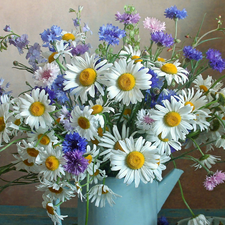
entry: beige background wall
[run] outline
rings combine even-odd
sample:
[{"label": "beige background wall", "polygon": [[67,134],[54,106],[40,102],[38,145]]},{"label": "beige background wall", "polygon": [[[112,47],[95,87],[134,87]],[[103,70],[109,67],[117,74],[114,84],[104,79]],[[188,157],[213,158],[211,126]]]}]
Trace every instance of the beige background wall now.
[{"label": "beige background wall", "polygon": [[[117,11],[123,13],[123,5],[128,4],[135,6],[141,17],[141,21],[147,17],[155,17],[162,21],[166,21],[166,33],[174,33],[173,21],[169,19],[165,19],[163,15],[166,8],[175,5],[180,9],[186,8],[188,16],[185,20],[179,21],[178,38],[183,40],[185,35],[189,33],[192,37],[196,33],[202,18],[205,12],[207,13],[202,32],[207,31],[216,27],[216,21],[213,19],[222,14],[222,19],[225,18],[225,0],[131,0],[127,1],[123,0],[58,0],[10,0],[4,1],[2,0],[0,6],[0,36],[6,34],[1,30],[7,23],[17,34],[22,34],[27,33],[31,44],[37,42],[41,43],[40,33],[53,25],[57,25],[69,32],[73,27],[72,18],[75,18],[75,14],[68,14],[69,7],[76,9],[80,5],[84,6],[82,14],[82,22],[87,22],[93,33],[88,40],[92,45],[94,50],[98,44],[98,28],[104,24],[110,23],[122,27],[119,23],[114,20],[114,16]],[[192,208],[224,208],[225,204],[224,198],[225,192],[225,184],[218,187],[212,192],[207,192],[203,187],[202,183],[206,174],[200,171],[194,172],[193,168],[189,164],[185,164],[180,160],[180,167],[186,171],[181,180],[183,184],[185,195]],[[14,46],[10,46],[7,52],[0,53],[0,76],[11,83],[11,87],[14,96],[26,89],[25,80],[32,82],[31,75],[25,72],[12,69],[12,61],[17,60],[26,64],[25,55],[20,55]],[[41,193],[36,191],[34,185],[13,188],[12,186],[0,194],[0,205],[25,205],[41,207]],[[164,206],[166,208],[186,208],[180,197],[179,187],[176,187]],[[224,39],[216,41],[213,45],[207,44],[201,47],[201,50],[206,50],[210,47],[219,49],[225,58],[225,37],[221,34]],[[0,153],[0,165],[4,165],[13,159],[10,154],[16,150],[12,149]],[[142,21],[140,24],[140,34],[142,41],[141,47],[149,45],[149,34],[147,30],[143,30]],[[3,177],[12,179],[19,174],[11,173]],[[216,77],[222,75],[212,70],[207,73]],[[76,199],[65,204],[67,207],[76,205]],[[225,166],[221,164],[221,169],[225,170]],[[165,56],[170,57],[165,52]],[[216,150],[213,154],[217,154]],[[186,40],[187,45],[189,40]]]}]

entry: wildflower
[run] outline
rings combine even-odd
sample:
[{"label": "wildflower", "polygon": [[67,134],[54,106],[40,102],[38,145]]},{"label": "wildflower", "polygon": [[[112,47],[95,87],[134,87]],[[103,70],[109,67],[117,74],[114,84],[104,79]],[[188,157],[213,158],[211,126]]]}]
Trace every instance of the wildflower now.
[{"label": "wildflower", "polygon": [[93,33],[89,27],[87,23],[84,23],[84,27],[82,28],[83,32],[86,32],[84,33],[89,32],[90,32],[91,36]]},{"label": "wildflower", "polygon": [[8,95],[12,93],[12,91],[7,91],[7,89],[8,89],[10,85],[9,82],[5,84],[7,85],[3,86],[4,80],[3,78],[0,78],[0,96],[7,95]]},{"label": "wildflower", "polygon": [[205,190],[211,191],[218,185],[222,183],[224,183],[225,179],[225,173],[221,171],[219,171],[217,170],[214,174],[206,176],[206,178],[203,184],[205,185],[203,186],[207,189]]},{"label": "wildflower", "polygon": [[165,9],[165,10],[164,14],[166,18],[175,19],[183,19],[187,17],[187,13],[185,9],[181,10],[178,10],[176,6],[172,6],[172,7]]},{"label": "wildflower", "polygon": [[169,222],[168,222],[166,217],[162,216],[158,218],[157,225],[169,225]]},{"label": "wildflower", "polygon": [[222,60],[221,53],[217,50],[213,49],[209,49],[206,53],[206,57],[209,61],[209,64],[211,68],[220,72],[221,73],[225,68],[225,61],[223,58]]},{"label": "wildflower", "polygon": [[90,44],[78,44],[80,45],[76,45],[76,47],[72,47],[71,51],[69,52],[74,56],[78,56],[82,55],[86,52],[88,52],[91,47]]},{"label": "wildflower", "polygon": [[15,45],[13,46],[17,47],[18,50],[20,54],[23,54],[23,48],[25,48],[29,43],[28,39],[28,35],[27,34],[23,34],[19,37],[14,38],[16,39],[12,38],[9,38],[9,43]]},{"label": "wildflower", "polygon": [[221,160],[219,156],[215,156],[208,154],[207,154],[203,155],[203,156],[199,158],[199,162],[202,164],[196,163],[191,166],[195,166],[197,168],[195,169],[199,169],[203,167],[202,166],[201,164],[205,165],[209,170],[212,166],[213,165],[218,161]]},{"label": "wildflower", "polygon": [[114,26],[111,24],[107,24],[106,26],[104,25],[101,27],[100,28],[98,33],[99,35],[99,41],[104,41],[108,43],[109,45],[113,45],[117,44],[118,46],[119,42],[119,38],[120,39],[126,36],[126,35],[125,31],[120,29],[116,26]]},{"label": "wildflower", "polygon": [[75,27],[79,27],[80,25],[80,23],[81,19],[77,18],[75,19],[73,19],[73,23]]},{"label": "wildflower", "polygon": [[199,214],[198,216],[194,217],[188,221],[187,225],[210,225],[210,223],[203,214]]},{"label": "wildflower", "polygon": [[163,33],[165,32],[159,31],[157,32],[155,32],[151,34],[151,40],[155,42],[156,43],[161,46],[168,47],[172,46],[174,44],[174,40],[171,34],[170,35],[168,34]]},{"label": "wildflower", "polygon": [[194,48],[191,47],[193,46],[186,46],[183,48],[183,52],[185,57],[186,58],[190,60],[194,60],[198,61],[202,59],[203,58],[202,54],[203,53],[199,51]]},{"label": "wildflower", "polygon": [[10,32],[11,30],[10,26],[8,25],[7,24],[3,30],[6,32]]},{"label": "wildflower", "polygon": [[116,21],[120,21],[119,22],[127,25],[128,24],[135,24],[139,22],[140,18],[139,14],[138,13],[136,14],[130,14],[126,13],[120,14],[118,11],[115,15],[115,17]]},{"label": "wildflower", "polygon": [[165,24],[165,22],[162,22],[157,19],[152,17],[153,18],[146,17],[144,21],[143,22],[144,28],[149,30],[150,32],[151,33],[160,32],[166,29]]}]

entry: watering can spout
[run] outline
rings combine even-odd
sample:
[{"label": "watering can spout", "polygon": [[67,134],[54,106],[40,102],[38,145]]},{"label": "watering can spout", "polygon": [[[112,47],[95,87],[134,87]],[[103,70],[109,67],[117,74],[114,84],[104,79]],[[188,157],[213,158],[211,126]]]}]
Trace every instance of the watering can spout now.
[{"label": "watering can spout", "polygon": [[157,211],[158,213],[161,209],[164,203],[168,197],[175,185],[179,179],[183,172],[182,170],[178,169],[173,169],[167,174],[159,184],[157,192]]}]

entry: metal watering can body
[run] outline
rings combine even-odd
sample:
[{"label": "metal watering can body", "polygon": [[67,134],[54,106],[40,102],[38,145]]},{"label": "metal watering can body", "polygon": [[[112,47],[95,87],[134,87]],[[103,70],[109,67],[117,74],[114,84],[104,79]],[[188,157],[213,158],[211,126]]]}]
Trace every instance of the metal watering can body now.
[{"label": "metal watering can body", "polygon": [[[140,224],[143,225],[157,225],[157,215],[176,183],[183,172],[183,171],[178,169],[174,169],[167,174],[161,182],[153,181],[153,183],[143,184],[145,183],[140,183],[139,187],[135,189],[134,184],[128,186],[123,183],[123,179],[118,179],[114,177],[107,177],[105,184],[111,188],[113,192],[122,196],[115,199],[115,205],[111,207],[107,202],[106,206],[102,208],[94,206],[94,203],[90,203],[89,210],[88,225],[127,225],[125,224],[134,225]],[[82,202],[78,201],[78,225],[85,225],[86,207],[86,201]]]}]

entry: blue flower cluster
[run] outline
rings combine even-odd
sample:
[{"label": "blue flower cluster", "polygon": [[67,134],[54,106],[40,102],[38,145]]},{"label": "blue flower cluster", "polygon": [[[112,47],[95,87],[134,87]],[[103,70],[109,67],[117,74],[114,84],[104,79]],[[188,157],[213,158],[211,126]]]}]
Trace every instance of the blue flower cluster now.
[{"label": "blue flower cluster", "polygon": [[169,34],[165,33],[161,31],[159,32],[155,32],[151,34],[151,40],[158,44],[159,44],[165,47],[169,47],[173,45],[174,43],[174,39],[171,34]]},{"label": "blue flower cluster", "polygon": [[190,60],[195,60],[197,61],[202,59],[203,58],[202,54],[203,53],[199,51],[191,46],[186,46],[183,48],[183,52],[185,57],[186,58]]},{"label": "blue flower cluster", "polygon": [[29,43],[28,39],[28,35],[27,34],[23,34],[19,37],[14,38],[12,35],[9,39],[9,43],[15,46],[15,48],[16,46],[20,54],[23,54],[23,48],[25,48]]},{"label": "blue flower cluster", "polygon": [[183,19],[187,17],[187,11],[185,9],[181,10],[178,10],[176,6],[172,6],[172,7],[165,9],[165,10],[164,14],[166,18],[175,19]]},{"label": "blue flower cluster", "polygon": [[213,49],[209,49],[206,53],[206,57],[209,61],[209,64],[211,68],[220,72],[221,73],[225,68],[225,61],[223,58],[222,60],[221,53],[217,50]]},{"label": "blue flower cluster", "polygon": [[113,45],[117,44],[118,46],[119,42],[119,38],[120,39],[126,36],[126,32],[125,31],[120,29],[116,26],[111,25],[113,24],[108,24],[105,26],[106,25],[101,26],[98,33],[99,35],[99,41],[106,41],[109,45]]}]

